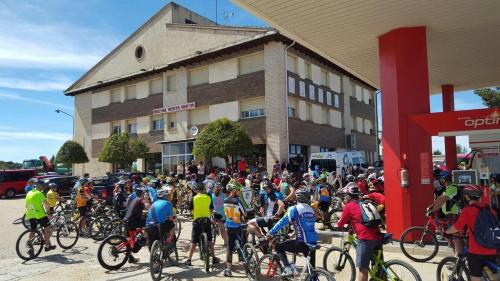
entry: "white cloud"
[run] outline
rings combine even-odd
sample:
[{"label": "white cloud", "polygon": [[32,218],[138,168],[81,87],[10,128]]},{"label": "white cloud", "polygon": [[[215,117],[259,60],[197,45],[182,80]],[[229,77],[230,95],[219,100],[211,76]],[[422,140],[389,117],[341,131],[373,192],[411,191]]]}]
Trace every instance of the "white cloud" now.
[{"label": "white cloud", "polygon": [[73,110],[73,107],[61,104],[51,102],[37,99],[33,98],[29,98],[18,94],[11,93],[7,94],[3,93],[0,93],[0,100],[7,100],[24,101],[26,102],[40,104],[49,106],[57,108],[67,109],[69,110]]},{"label": "white cloud", "polygon": [[10,141],[15,140],[51,140],[64,141],[72,139],[72,135],[64,133],[51,132],[29,131],[23,131],[25,132],[17,131],[0,131],[0,140],[6,140]]},{"label": "white cloud", "polygon": [[56,91],[63,90],[70,86],[73,82],[68,78],[62,76],[58,77],[47,78],[39,81],[31,79],[7,78],[8,77],[0,78],[0,87],[14,89],[19,89],[35,91]]}]

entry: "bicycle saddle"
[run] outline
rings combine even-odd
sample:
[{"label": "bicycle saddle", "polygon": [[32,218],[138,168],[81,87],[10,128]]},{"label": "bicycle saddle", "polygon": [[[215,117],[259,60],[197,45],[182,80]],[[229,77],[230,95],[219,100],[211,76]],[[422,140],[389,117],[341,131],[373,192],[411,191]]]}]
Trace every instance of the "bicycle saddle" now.
[{"label": "bicycle saddle", "polygon": [[317,244],[316,245],[308,244],[306,245],[308,246],[310,250],[316,250],[321,248],[321,245]]},{"label": "bicycle saddle", "polygon": [[383,237],[383,243],[384,245],[387,244],[391,243],[392,241],[393,234],[387,233],[385,233]]}]

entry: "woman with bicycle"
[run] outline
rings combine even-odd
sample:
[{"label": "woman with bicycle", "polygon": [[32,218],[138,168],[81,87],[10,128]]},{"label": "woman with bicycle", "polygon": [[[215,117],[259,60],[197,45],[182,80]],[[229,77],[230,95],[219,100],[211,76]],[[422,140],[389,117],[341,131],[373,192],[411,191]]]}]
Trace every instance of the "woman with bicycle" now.
[{"label": "woman with bicycle", "polygon": [[241,204],[239,197],[240,188],[237,185],[229,184],[228,183],[227,188],[230,193],[228,197],[224,200],[225,224],[226,231],[227,235],[227,243],[226,262],[227,268],[224,272],[224,276],[229,277],[233,276],[232,275],[231,269],[232,265],[232,259],[233,253],[235,249],[235,242],[237,239],[241,239],[242,233],[241,220],[242,216],[245,216],[245,212],[243,207]]},{"label": "woman with bicycle", "polygon": [[348,223],[352,227],[358,238],[358,244],[356,248],[356,265],[359,269],[358,281],[368,281],[368,273],[370,264],[370,260],[374,251],[381,249],[383,242],[383,236],[379,227],[367,227],[362,222],[362,211],[359,202],[361,194],[358,187],[354,185],[352,185],[347,188],[346,192],[347,196],[346,199],[347,202],[345,206],[340,219],[336,225],[340,228],[344,228],[344,225]]},{"label": "woman with bicycle", "polygon": [[483,269],[486,266],[488,261],[494,263],[496,262],[496,248],[487,248],[479,244],[474,237],[475,223],[478,218],[479,213],[482,208],[488,208],[479,201],[483,195],[483,193],[480,186],[468,185],[463,188],[464,199],[468,202],[468,206],[462,209],[459,217],[455,223],[446,231],[446,234],[450,234],[463,233],[466,229],[469,243],[469,249],[466,257],[471,277],[471,281],[481,281]]},{"label": "woman with bicycle", "polygon": [[[315,218],[314,211],[310,205],[310,195],[305,189],[300,189],[296,191],[295,195],[297,199],[297,205],[290,207],[284,217],[280,219],[267,235],[268,239],[271,239],[275,235],[283,228],[290,223],[293,223],[296,236],[296,240],[288,240],[277,245],[276,250],[284,266],[283,275],[288,276],[292,276],[293,272],[285,252],[294,253],[302,253],[305,257],[310,253],[310,249],[308,245],[317,245],[318,236],[314,227],[316,219]],[[310,254],[310,262],[313,267],[315,267],[315,251]]]}]

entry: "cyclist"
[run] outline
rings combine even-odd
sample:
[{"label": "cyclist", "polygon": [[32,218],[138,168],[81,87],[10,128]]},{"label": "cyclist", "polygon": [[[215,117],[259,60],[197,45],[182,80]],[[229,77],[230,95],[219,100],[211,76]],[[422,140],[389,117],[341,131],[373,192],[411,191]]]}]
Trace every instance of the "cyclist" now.
[{"label": "cyclist", "polygon": [[487,248],[483,247],[476,242],[474,235],[474,231],[475,223],[481,209],[487,207],[479,201],[483,195],[481,187],[473,185],[468,185],[463,188],[464,198],[469,204],[467,207],[463,208],[458,219],[446,232],[448,234],[463,233],[467,228],[467,233],[469,240],[469,247],[467,255],[467,260],[471,277],[471,281],[478,281],[482,280],[482,273],[487,261],[494,263],[496,262],[496,249]]},{"label": "cyclist", "polygon": [[[310,204],[310,197],[309,193],[302,189],[296,192],[297,201],[297,205],[290,207],[285,216],[279,220],[275,226],[270,230],[267,236],[270,238],[278,233],[283,228],[290,223],[293,224],[296,235],[296,239],[283,242],[276,246],[277,253],[284,265],[284,275],[289,276],[293,274],[293,268],[291,268],[286,255],[286,252],[295,253],[303,253],[306,257],[309,253],[309,249],[308,244],[313,245],[317,245],[318,236],[315,230],[315,217],[314,212]],[[313,267],[315,267],[315,251],[311,253],[310,262]]]},{"label": "cyclist", "polygon": [[122,180],[117,183],[115,187],[115,193],[113,199],[113,207],[115,211],[119,216],[120,217],[122,217],[125,209],[126,209],[126,204],[128,195],[125,189],[125,181]]},{"label": "cyclist", "polygon": [[214,214],[215,222],[220,225],[219,229],[221,230],[221,235],[224,242],[224,245],[226,245],[226,230],[224,227],[224,223],[226,220],[224,208],[224,200],[226,199],[226,195],[222,192],[221,193],[222,188],[220,184],[215,182],[215,186],[214,191],[211,195],[212,199],[212,204],[214,205],[214,209],[215,213]]},{"label": "cyclist", "polygon": [[51,183],[48,185],[50,189],[47,193],[46,198],[47,196],[47,201],[50,207],[49,210],[49,217],[50,219],[54,211],[54,209],[60,200],[59,195],[57,191],[58,186],[54,183]]},{"label": "cyclist", "polygon": [[174,215],[173,206],[171,202],[172,198],[172,194],[167,190],[158,190],[157,195],[158,200],[153,203],[148,211],[148,215],[146,221],[146,228],[148,233],[149,241],[149,246],[152,246],[153,241],[167,237],[167,242],[171,241],[173,237],[174,231],[173,231],[175,226],[173,221],[174,219]]},{"label": "cyclist", "polygon": [[242,233],[241,222],[241,217],[245,215],[245,211],[243,207],[240,202],[239,198],[240,188],[235,185],[228,185],[229,196],[224,200],[225,224],[227,235],[227,243],[226,262],[227,268],[224,272],[224,276],[228,277],[232,276],[231,270],[233,253],[235,249],[235,243],[236,239],[241,238]]},{"label": "cyclist", "polygon": [[[123,220],[126,222],[127,228],[130,231],[136,230],[138,228],[143,228],[145,225],[145,221],[143,217],[143,211],[147,210],[145,201],[144,197],[146,190],[140,186],[136,186],[134,192],[136,196],[135,198],[129,201],[125,215]],[[129,259],[129,263],[135,263],[139,261],[139,260],[130,255]],[[146,231],[144,234],[146,238]]]},{"label": "cyclist", "polygon": [[328,227],[332,228],[328,221],[328,217],[327,217],[329,209],[331,202],[331,196],[330,189],[326,182],[327,180],[326,176],[321,175],[318,180],[318,184],[316,185],[315,190],[314,196],[317,202],[317,207],[321,212],[323,227],[322,225],[321,230],[325,230]]},{"label": "cyclist", "polygon": [[213,241],[210,218],[211,213],[213,209],[212,201],[210,196],[206,194],[203,184],[195,184],[195,186],[197,193],[192,199],[190,203],[190,210],[192,211],[193,219],[193,227],[190,247],[189,249],[188,258],[185,263],[186,266],[192,266],[191,260],[197,243],[199,243],[199,238],[203,230],[206,234],[210,245],[210,249],[213,257],[213,263],[216,264],[220,261],[215,255],[214,245]]},{"label": "cyclist", "polygon": [[[39,225],[44,228],[44,231],[45,251],[49,251],[55,249],[56,245],[52,245],[50,239],[52,231],[50,224],[49,219],[46,214],[46,210],[49,210],[50,207],[47,201],[45,196],[42,192],[44,189],[43,183],[39,182],[35,185],[35,189],[32,189],[26,196],[25,200],[26,204],[26,208],[25,219],[30,222],[30,227],[32,231],[29,236],[30,242],[34,237],[35,233],[34,232]],[[31,256],[35,253],[31,246],[29,250],[29,255]]]},{"label": "cyclist", "polygon": [[247,227],[247,231],[254,234],[259,238],[263,237],[263,235],[260,228],[267,227],[272,228],[275,218],[279,218],[283,214],[285,209],[285,205],[282,200],[278,199],[278,193],[274,189],[272,185],[269,181],[264,181],[263,184],[264,192],[266,193],[260,195],[260,213],[263,217],[257,217],[249,221]]},{"label": "cyclist", "polygon": [[358,187],[355,185],[350,185],[346,191],[346,195],[347,203],[344,208],[340,219],[336,226],[342,229],[347,222],[352,227],[358,238],[358,245],[356,248],[356,265],[359,270],[358,281],[368,281],[368,270],[373,252],[382,248],[382,244],[383,236],[379,228],[380,227],[368,227],[362,224],[362,212],[359,203],[359,199],[361,194]]},{"label": "cyclist", "polygon": [[[458,189],[459,187],[452,183],[452,177],[447,171],[446,173],[442,173],[441,177],[444,184],[445,188],[444,192],[438,197],[435,200],[428,208],[434,213],[441,211],[445,216],[444,220],[447,225],[447,227],[451,227],[457,220],[460,209],[457,203],[459,199],[458,196]],[[454,249],[455,254],[463,253],[463,239],[459,238],[454,238],[453,241],[455,246]]]},{"label": "cyclist", "polygon": [[76,206],[79,212],[80,216],[78,221],[78,225],[82,225],[86,226],[88,223],[87,216],[87,212],[89,208],[90,204],[89,202],[92,198],[91,193],[91,186],[90,188],[91,182],[87,179],[89,178],[84,178],[80,180],[81,186],[77,188],[76,193]]},{"label": "cyclist", "polygon": [[31,178],[29,180],[28,178],[27,184],[25,188],[25,193],[27,193],[34,189],[35,187],[35,179]]}]

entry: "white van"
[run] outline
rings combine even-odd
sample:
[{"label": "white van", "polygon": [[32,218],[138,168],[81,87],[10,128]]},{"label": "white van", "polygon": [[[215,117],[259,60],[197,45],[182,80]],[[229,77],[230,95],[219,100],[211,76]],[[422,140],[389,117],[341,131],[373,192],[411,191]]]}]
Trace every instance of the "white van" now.
[{"label": "white van", "polygon": [[348,174],[351,173],[353,165],[357,165],[360,170],[363,170],[365,164],[365,160],[363,154],[358,151],[336,151],[334,152],[327,152],[311,153],[309,164],[309,171],[312,172],[315,168],[316,165],[318,165],[320,170],[325,169],[330,173],[335,171],[337,175],[341,175],[344,180]]}]

